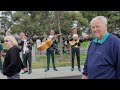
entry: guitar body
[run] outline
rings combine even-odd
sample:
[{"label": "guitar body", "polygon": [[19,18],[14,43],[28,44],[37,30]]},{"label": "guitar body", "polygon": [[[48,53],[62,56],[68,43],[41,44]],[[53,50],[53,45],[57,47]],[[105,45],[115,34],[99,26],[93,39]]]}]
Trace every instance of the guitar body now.
[{"label": "guitar body", "polygon": [[[49,39],[51,38],[48,39],[40,44],[37,48],[38,50],[42,51],[47,49],[52,45],[54,40],[56,39],[54,38]],[[58,34],[54,36],[57,37],[62,34]]]},{"label": "guitar body", "polygon": [[54,42],[50,39],[47,39],[47,40],[41,43],[37,48],[38,50],[42,51],[48,49],[53,43]]},{"label": "guitar body", "polygon": [[79,42],[79,39],[75,40],[69,41],[69,44],[72,46]]}]

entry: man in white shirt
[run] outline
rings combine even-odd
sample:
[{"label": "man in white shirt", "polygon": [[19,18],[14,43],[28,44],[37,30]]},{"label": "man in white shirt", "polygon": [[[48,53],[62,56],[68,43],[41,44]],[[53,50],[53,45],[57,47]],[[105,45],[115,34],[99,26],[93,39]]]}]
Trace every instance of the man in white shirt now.
[{"label": "man in white shirt", "polygon": [[[26,37],[25,33],[23,32],[21,32],[20,35],[21,42],[20,40],[19,45],[22,46],[22,51],[23,63],[26,68],[28,68],[28,73],[29,75],[32,71],[32,64],[31,66],[32,62],[32,43],[33,43],[30,38]],[[29,65],[29,67],[27,67],[27,61]],[[21,73],[23,74],[27,72],[26,70],[25,72]]]}]

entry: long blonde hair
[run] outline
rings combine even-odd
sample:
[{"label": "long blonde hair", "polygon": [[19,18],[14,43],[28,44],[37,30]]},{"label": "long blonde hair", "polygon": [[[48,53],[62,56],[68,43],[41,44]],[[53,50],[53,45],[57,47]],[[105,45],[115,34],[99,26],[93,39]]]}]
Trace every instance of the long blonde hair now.
[{"label": "long blonde hair", "polygon": [[9,39],[13,44],[14,45],[18,46],[18,43],[16,39],[12,36],[7,36],[3,39],[5,40]]}]

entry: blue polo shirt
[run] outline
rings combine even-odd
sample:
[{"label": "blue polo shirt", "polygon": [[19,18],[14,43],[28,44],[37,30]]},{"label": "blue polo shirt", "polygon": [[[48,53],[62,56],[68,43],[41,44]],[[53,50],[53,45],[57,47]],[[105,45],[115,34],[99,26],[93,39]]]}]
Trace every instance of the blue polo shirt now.
[{"label": "blue polo shirt", "polygon": [[103,38],[98,42],[98,40],[96,38],[92,41],[91,42],[88,49],[87,53],[87,57],[85,62],[83,70],[83,74],[87,75],[89,79],[117,79],[119,78],[120,80],[120,54],[119,56],[120,52],[120,39],[117,37],[107,32]]}]

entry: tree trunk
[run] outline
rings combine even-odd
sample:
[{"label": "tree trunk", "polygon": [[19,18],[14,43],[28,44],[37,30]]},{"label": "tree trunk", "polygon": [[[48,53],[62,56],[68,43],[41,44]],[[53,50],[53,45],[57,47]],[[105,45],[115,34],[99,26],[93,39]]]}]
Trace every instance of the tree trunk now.
[{"label": "tree trunk", "polygon": [[[62,46],[64,45],[62,45],[63,39],[62,41],[62,36],[60,36],[60,60],[64,59],[63,58],[63,50]],[[59,33],[61,33],[60,22],[60,17],[59,19],[60,11],[56,11],[57,13],[57,21]]]}]

